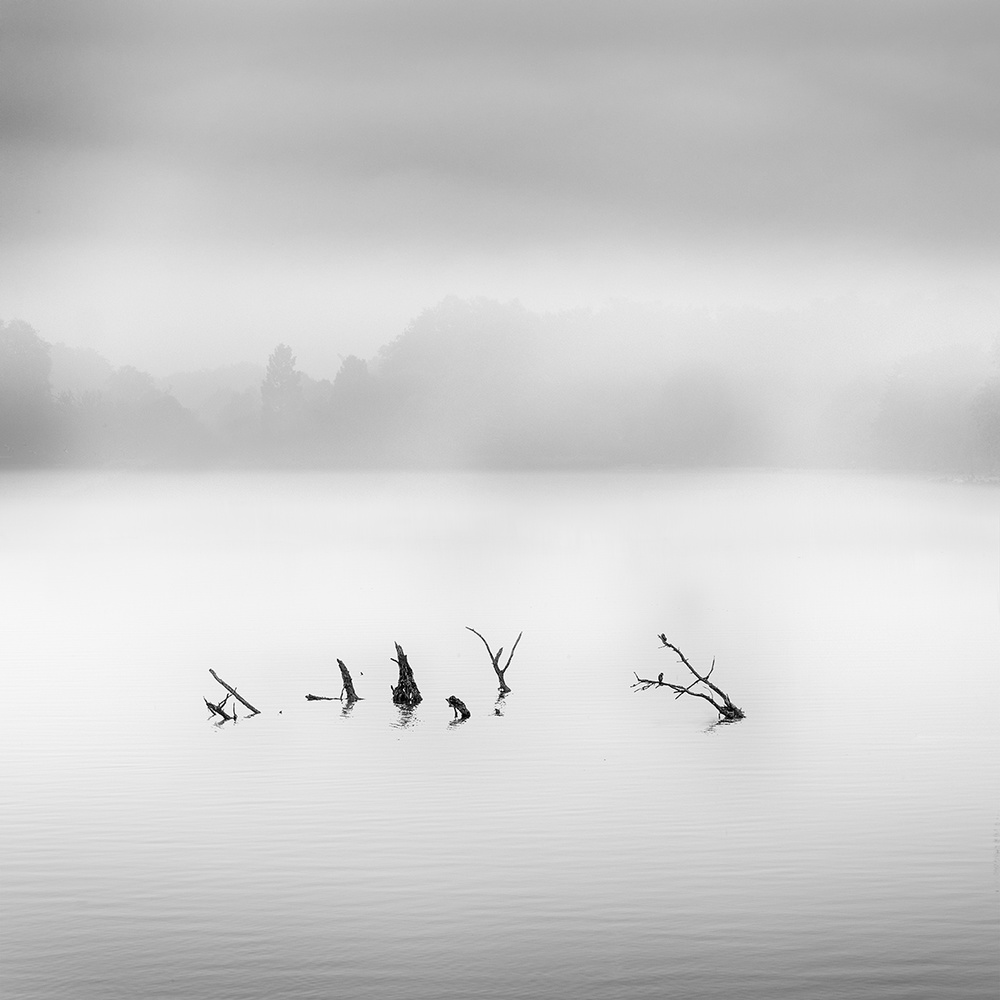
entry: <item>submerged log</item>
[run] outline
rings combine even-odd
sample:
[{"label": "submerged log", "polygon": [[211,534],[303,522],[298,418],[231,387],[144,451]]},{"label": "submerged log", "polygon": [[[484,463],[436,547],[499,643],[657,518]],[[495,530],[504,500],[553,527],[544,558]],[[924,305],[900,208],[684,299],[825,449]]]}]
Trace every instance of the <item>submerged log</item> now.
[{"label": "submerged log", "polygon": [[521,639],[523,632],[519,634],[512,647],[504,666],[500,668],[500,661],[503,651],[503,647],[499,648],[494,655],[487,640],[476,630],[467,626],[466,629],[478,636],[486,647],[493,668],[498,678],[501,698],[512,690],[506,683],[505,674],[511,662],[517,646]]},{"label": "submerged log", "polygon": [[346,695],[346,700],[348,704],[353,704],[355,701],[360,700],[355,691],[350,673],[348,669],[342,660],[338,658],[337,662],[341,673],[343,685],[340,697],[340,700],[344,700]]},{"label": "submerged log", "polygon": [[338,700],[340,699],[329,696],[319,696],[309,693],[305,695],[305,700],[310,701],[327,700],[329,701]]},{"label": "submerged log", "polygon": [[405,653],[399,643],[394,644],[398,656],[392,660],[398,664],[399,670],[399,677],[398,686],[391,688],[393,704],[409,707],[414,707],[422,701],[422,697],[417,686]]},{"label": "submerged log", "polygon": [[[667,640],[664,633],[658,636],[663,646],[676,653],[680,660],[696,679],[687,686],[664,681],[662,671],[656,679],[644,679],[635,674],[637,682],[630,686],[636,690],[647,690],[652,687],[667,687],[675,692],[675,700],[685,694],[708,701],[716,709],[722,721],[736,721],[745,718],[745,713],[733,703],[727,693],[709,680],[715,666],[714,658],[710,669],[704,677],[698,673],[679,648]],[[704,689],[697,686],[704,685]]]},{"label": "submerged log", "polygon": [[445,700],[454,710],[455,714],[454,718],[464,720],[470,717],[471,713],[463,701],[456,696],[452,695]]},{"label": "submerged log", "polygon": [[209,667],[209,672],[217,682],[225,688],[233,697],[247,708],[254,714],[260,714],[260,710],[256,708],[238,694],[236,690],[219,677],[213,669]]}]

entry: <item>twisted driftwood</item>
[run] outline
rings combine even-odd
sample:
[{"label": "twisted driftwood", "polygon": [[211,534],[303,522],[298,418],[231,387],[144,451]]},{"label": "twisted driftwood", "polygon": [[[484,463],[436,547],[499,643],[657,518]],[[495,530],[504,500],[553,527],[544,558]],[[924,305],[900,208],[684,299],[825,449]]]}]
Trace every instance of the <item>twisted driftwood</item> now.
[{"label": "twisted driftwood", "polygon": [[400,706],[413,707],[422,702],[422,697],[414,679],[412,669],[409,664],[405,653],[399,643],[394,644],[398,656],[392,660],[399,665],[399,678],[397,687],[391,687],[393,703]]},{"label": "twisted driftwood", "polygon": [[454,710],[455,714],[454,719],[459,719],[464,720],[470,717],[471,713],[463,701],[456,696],[452,695],[445,700]]},{"label": "twisted driftwood", "polygon": [[512,690],[506,683],[505,674],[512,660],[514,653],[523,633],[519,633],[510,651],[505,665],[501,669],[499,662],[503,652],[503,646],[494,654],[485,638],[476,630],[467,626],[466,629],[478,636],[486,647],[492,666],[498,677],[500,694],[501,697]]},{"label": "twisted driftwood", "polygon": [[230,696],[228,693],[221,702],[214,704],[210,702],[206,697],[204,700],[206,705],[213,715],[221,717],[222,722],[227,721],[235,721],[236,717],[235,714],[229,715],[224,708]]},{"label": "twisted driftwood", "polygon": [[[745,718],[745,713],[735,705],[724,691],[709,680],[716,665],[713,658],[712,667],[704,677],[699,674],[679,648],[667,640],[665,634],[659,634],[659,638],[663,646],[675,652],[681,661],[696,679],[690,685],[686,686],[664,681],[662,671],[656,679],[644,679],[635,674],[637,682],[630,686],[636,690],[647,690],[652,687],[667,687],[675,692],[675,700],[686,694],[706,700],[716,709],[723,721],[735,721]],[[707,691],[697,686],[704,685]]]}]

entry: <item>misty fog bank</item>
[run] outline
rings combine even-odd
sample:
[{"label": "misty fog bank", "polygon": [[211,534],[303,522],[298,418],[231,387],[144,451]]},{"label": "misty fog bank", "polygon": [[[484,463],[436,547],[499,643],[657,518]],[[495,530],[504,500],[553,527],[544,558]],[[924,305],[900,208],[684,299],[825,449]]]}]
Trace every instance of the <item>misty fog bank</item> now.
[{"label": "misty fog bank", "polygon": [[875,468],[977,475],[1000,472],[1000,350],[969,331],[948,331],[952,346],[924,345],[905,352],[891,336],[877,342],[837,317],[836,311],[671,315],[634,305],[540,315],[514,303],[449,298],[424,312],[370,359],[347,356],[333,379],[315,379],[297,367],[294,345],[278,344],[268,358],[242,359],[228,367],[156,378],[129,365],[117,366],[94,351],[47,343],[26,321],[0,324],[0,462],[7,465],[128,467],[257,465],[362,468],[484,468],[749,466]]}]

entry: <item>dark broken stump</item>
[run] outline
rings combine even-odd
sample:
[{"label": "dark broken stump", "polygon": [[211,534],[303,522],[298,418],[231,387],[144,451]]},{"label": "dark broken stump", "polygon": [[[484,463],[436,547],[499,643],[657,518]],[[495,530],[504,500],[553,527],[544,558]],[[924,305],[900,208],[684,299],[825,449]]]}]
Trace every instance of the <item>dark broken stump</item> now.
[{"label": "dark broken stump", "polygon": [[455,714],[454,718],[464,720],[470,717],[471,713],[463,701],[456,696],[452,695],[445,700],[454,710]]},{"label": "dark broken stump", "polygon": [[733,703],[727,693],[709,679],[715,668],[715,660],[704,677],[698,673],[679,648],[667,640],[665,633],[658,636],[664,647],[672,650],[695,678],[693,682],[687,686],[664,681],[662,671],[656,679],[644,679],[635,674],[637,682],[630,686],[636,690],[647,690],[652,687],[666,687],[675,692],[675,700],[685,694],[708,701],[718,713],[721,721],[731,722],[745,719],[745,712]]},{"label": "dark broken stump", "polygon": [[395,643],[397,656],[393,661],[399,666],[399,678],[397,686],[392,688],[392,699],[394,704],[406,707],[414,707],[422,701],[422,697],[417,686],[405,653],[399,644]]}]

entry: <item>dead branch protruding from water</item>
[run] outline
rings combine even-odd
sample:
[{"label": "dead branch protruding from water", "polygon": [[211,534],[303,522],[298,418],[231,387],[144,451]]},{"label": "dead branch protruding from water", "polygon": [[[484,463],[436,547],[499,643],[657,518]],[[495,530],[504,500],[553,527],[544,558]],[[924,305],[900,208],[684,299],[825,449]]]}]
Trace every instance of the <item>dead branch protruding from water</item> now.
[{"label": "dead branch protruding from water", "polygon": [[505,674],[512,660],[516,648],[522,637],[523,632],[519,634],[512,647],[504,666],[500,668],[500,659],[503,653],[503,647],[499,647],[495,655],[486,639],[476,630],[467,626],[467,630],[472,632],[480,638],[487,650],[493,668],[497,675],[501,697],[512,690],[505,681]]},{"label": "dead branch protruding from water", "polygon": [[397,686],[391,688],[393,703],[400,706],[413,707],[417,705],[422,701],[422,697],[416,684],[412,669],[409,664],[405,653],[399,643],[394,643],[397,655],[392,661],[397,663],[399,668],[399,680]]},{"label": "dead branch protruding from water", "polygon": [[447,698],[446,702],[453,708],[455,713],[454,720],[464,720],[470,717],[471,713],[463,701],[456,696],[452,695]]},{"label": "dead branch protruding from water", "polygon": [[[705,676],[699,674],[679,648],[667,640],[665,633],[658,636],[664,647],[672,650],[695,678],[693,682],[686,686],[664,681],[662,671],[656,679],[644,679],[635,674],[637,682],[630,686],[636,690],[647,690],[653,687],[666,687],[675,692],[675,700],[686,694],[707,700],[725,721],[735,721],[745,718],[745,713],[733,703],[726,692],[709,680],[715,667],[715,660]],[[707,691],[698,687],[703,684]]]},{"label": "dead branch protruding from water", "polygon": [[319,696],[312,694],[305,694],[306,700],[311,701],[325,700],[330,701],[336,700],[345,701],[346,694],[346,703],[349,707],[355,702],[360,699],[355,691],[350,673],[343,661],[338,658],[337,661],[340,671],[342,679],[342,688],[341,693],[337,697],[325,696]]},{"label": "dead branch protruding from water", "polygon": [[351,675],[347,667],[343,661],[338,658],[337,661],[339,669],[341,673],[343,686],[341,691],[340,700],[345,700],[345,695],[347,704],[352,704],[358,700],[360,700],[355,691]]},{"label": "dead branch protruding from water", "polygon": [[214,669],[209,668],[209,672],[216,681],[221,685],[238,701],[251,711],[252,715],[260,714],[260,710],[256,708],[243,698],[237,691],[218,676]]}]

